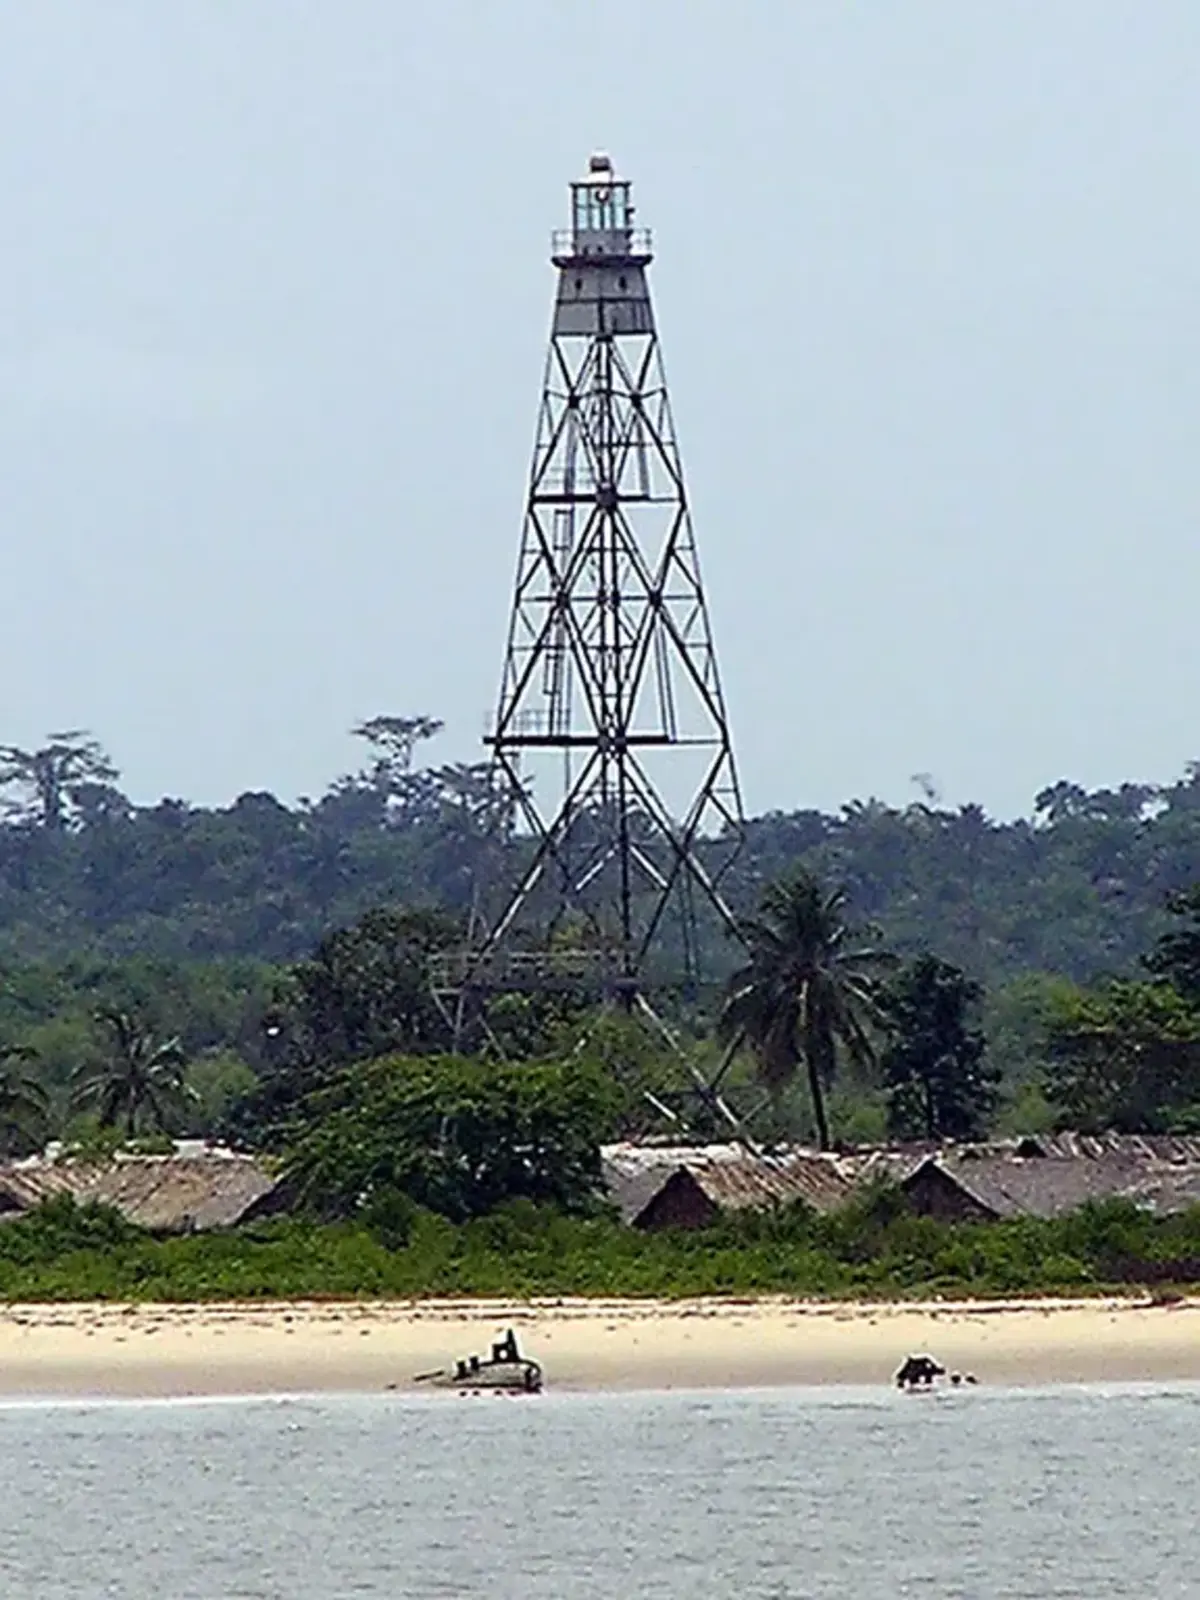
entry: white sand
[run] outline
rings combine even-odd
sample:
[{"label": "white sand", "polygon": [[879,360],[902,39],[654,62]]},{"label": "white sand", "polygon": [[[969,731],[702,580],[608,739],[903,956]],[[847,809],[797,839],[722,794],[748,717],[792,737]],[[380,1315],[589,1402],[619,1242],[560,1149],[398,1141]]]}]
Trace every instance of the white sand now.
[{"label": "white sand", "polygon": [[0,1395],[194,1395],[406,1388],[417,1372],[480,1353],[511,1324],[526,1351],[544,1364],[548,1386],[556,1388],[645,1388],[832,1383],[886,1383],[907,1352],[927,1349],[951,1369],[975,1373],[982,1383],[1200,1379],[1200,1299],[1159,1306],[1143,1300],[855,1305],[793,1301],[712,1299],[687,1302],[572,1300],[521,1302],[473,1301],[124,1307],[107,1305],[11,1306],[0,1311]]}]

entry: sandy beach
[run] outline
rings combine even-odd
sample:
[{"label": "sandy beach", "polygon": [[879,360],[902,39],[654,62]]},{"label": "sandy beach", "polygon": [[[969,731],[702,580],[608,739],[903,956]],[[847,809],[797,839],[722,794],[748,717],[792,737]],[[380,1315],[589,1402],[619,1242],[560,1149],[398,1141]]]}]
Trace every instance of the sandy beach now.
[{"label": "sandy beach", "polygon": [[361,1303],[175,1306],[13,1305],[0,1310],[0,1394],[7,1396],[170,1396],[407,1389],[417,1373],[485,1348],[510,1325],[516,1329],[523,1349],[543,1363],[550,1388],[673,1388],[830,1383],[886,1383],[907,1352],[928,1349],[951,1369],[975,1374],[981,1383],[1026,1384],[1090,1381],[1200,1380],[1200,1298],[1159,1306],[1144,1300],[1115,1300],[848,1305],[794,1301],[713,1299],[675,1302],[601,1301]]}]

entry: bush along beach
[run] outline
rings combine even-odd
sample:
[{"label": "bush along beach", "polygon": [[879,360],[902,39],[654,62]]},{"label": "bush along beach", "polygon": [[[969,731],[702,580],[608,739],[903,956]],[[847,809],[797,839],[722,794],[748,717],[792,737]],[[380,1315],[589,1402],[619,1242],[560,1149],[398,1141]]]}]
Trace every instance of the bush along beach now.
[{"label": "bush along beach", "polygon": [[221,1234],[155,1238],[131,1226],[111,1209],[58,1197],[0,1229],[0,1298],[14,1301],[192,1301],[347,1298],[606,1296],[680,1298],[705,1295],[783,1295],[818,1298],[903,1299],[1084,1295],[1146,1286],[1161,1295],[1200,1281],[1200,1209],[1158,1220],[1124,1201],[1106,1201],[1054,1219],[950,1224],[910,1214],[894,1191],[878,1190],[832,1214],[819,1215],[802,1206],[726,1219],[707,1229],[642,1234],[605,1215],[573,1216],[528,1200],[515,1201],[458,1224],[398,1196],[376,1202],[372,1215],[336,1224],[285,1218]]}]

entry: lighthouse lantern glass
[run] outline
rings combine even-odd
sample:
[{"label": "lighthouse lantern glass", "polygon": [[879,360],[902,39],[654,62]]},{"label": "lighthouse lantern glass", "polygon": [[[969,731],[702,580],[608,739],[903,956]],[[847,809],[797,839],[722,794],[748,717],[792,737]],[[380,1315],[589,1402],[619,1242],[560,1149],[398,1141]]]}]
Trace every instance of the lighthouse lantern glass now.
[{"label": "lighthouse lantern glass", "polygon": [[573,223],[576,232],[608,232],[626,230],[630,225],[629,184],[624,182],[614,182],[606,177],[602,180],[573,185],[574,211]]}]

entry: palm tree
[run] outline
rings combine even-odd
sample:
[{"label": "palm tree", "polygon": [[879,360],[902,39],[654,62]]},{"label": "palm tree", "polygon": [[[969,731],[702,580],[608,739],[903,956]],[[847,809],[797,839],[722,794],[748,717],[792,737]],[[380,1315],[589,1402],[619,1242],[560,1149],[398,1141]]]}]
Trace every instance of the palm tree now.
[{"label": "palm tree", "polygon": [[38,1058],[32,1047],[20,1045],[0,1045],[0,1132],[6,1143],[13,1134],[27,1138],[36,1138],[44,1133],[50,1117],[49,1099],[42,1084],[24,1069]]},{"label": "palm tree", "polygon": [[195,1095],[185,1082],[186,1057],[178,1036],[159,1041],[145,1023],[130,1013],[116,1008],[103,1008],[94,1015],[107,1037],[106,1059],[98,1066],[90,1063],[80,1069],[75,1078],[74,1099],[78,1106],[96,1107],[101,1126],[115,1126],[123,1117],[127,1138],[133,1138],[141,1114],[146,1111],[160,1131],[166,1131],[168,1123]]},{"label": "palm tree", "polygon": [[877,998],[879,974],[893,960],[883,949],[857,944],[845,921],[846,890],[826,890],[812,874],[802,871],[765,889],[758,916],[741,921],[739,928],[749,959],[730,979],[717,1029],[732,1051],[747,1043],[756,1057],[762,1081],[775,1099],[790,1084],[804,1061],[821,1148],[830,1146],[825,1090],[833,1076],[839,1047],[859,1064],[870,1065],[875,1057],[871,1031],[883,1021]]}]

